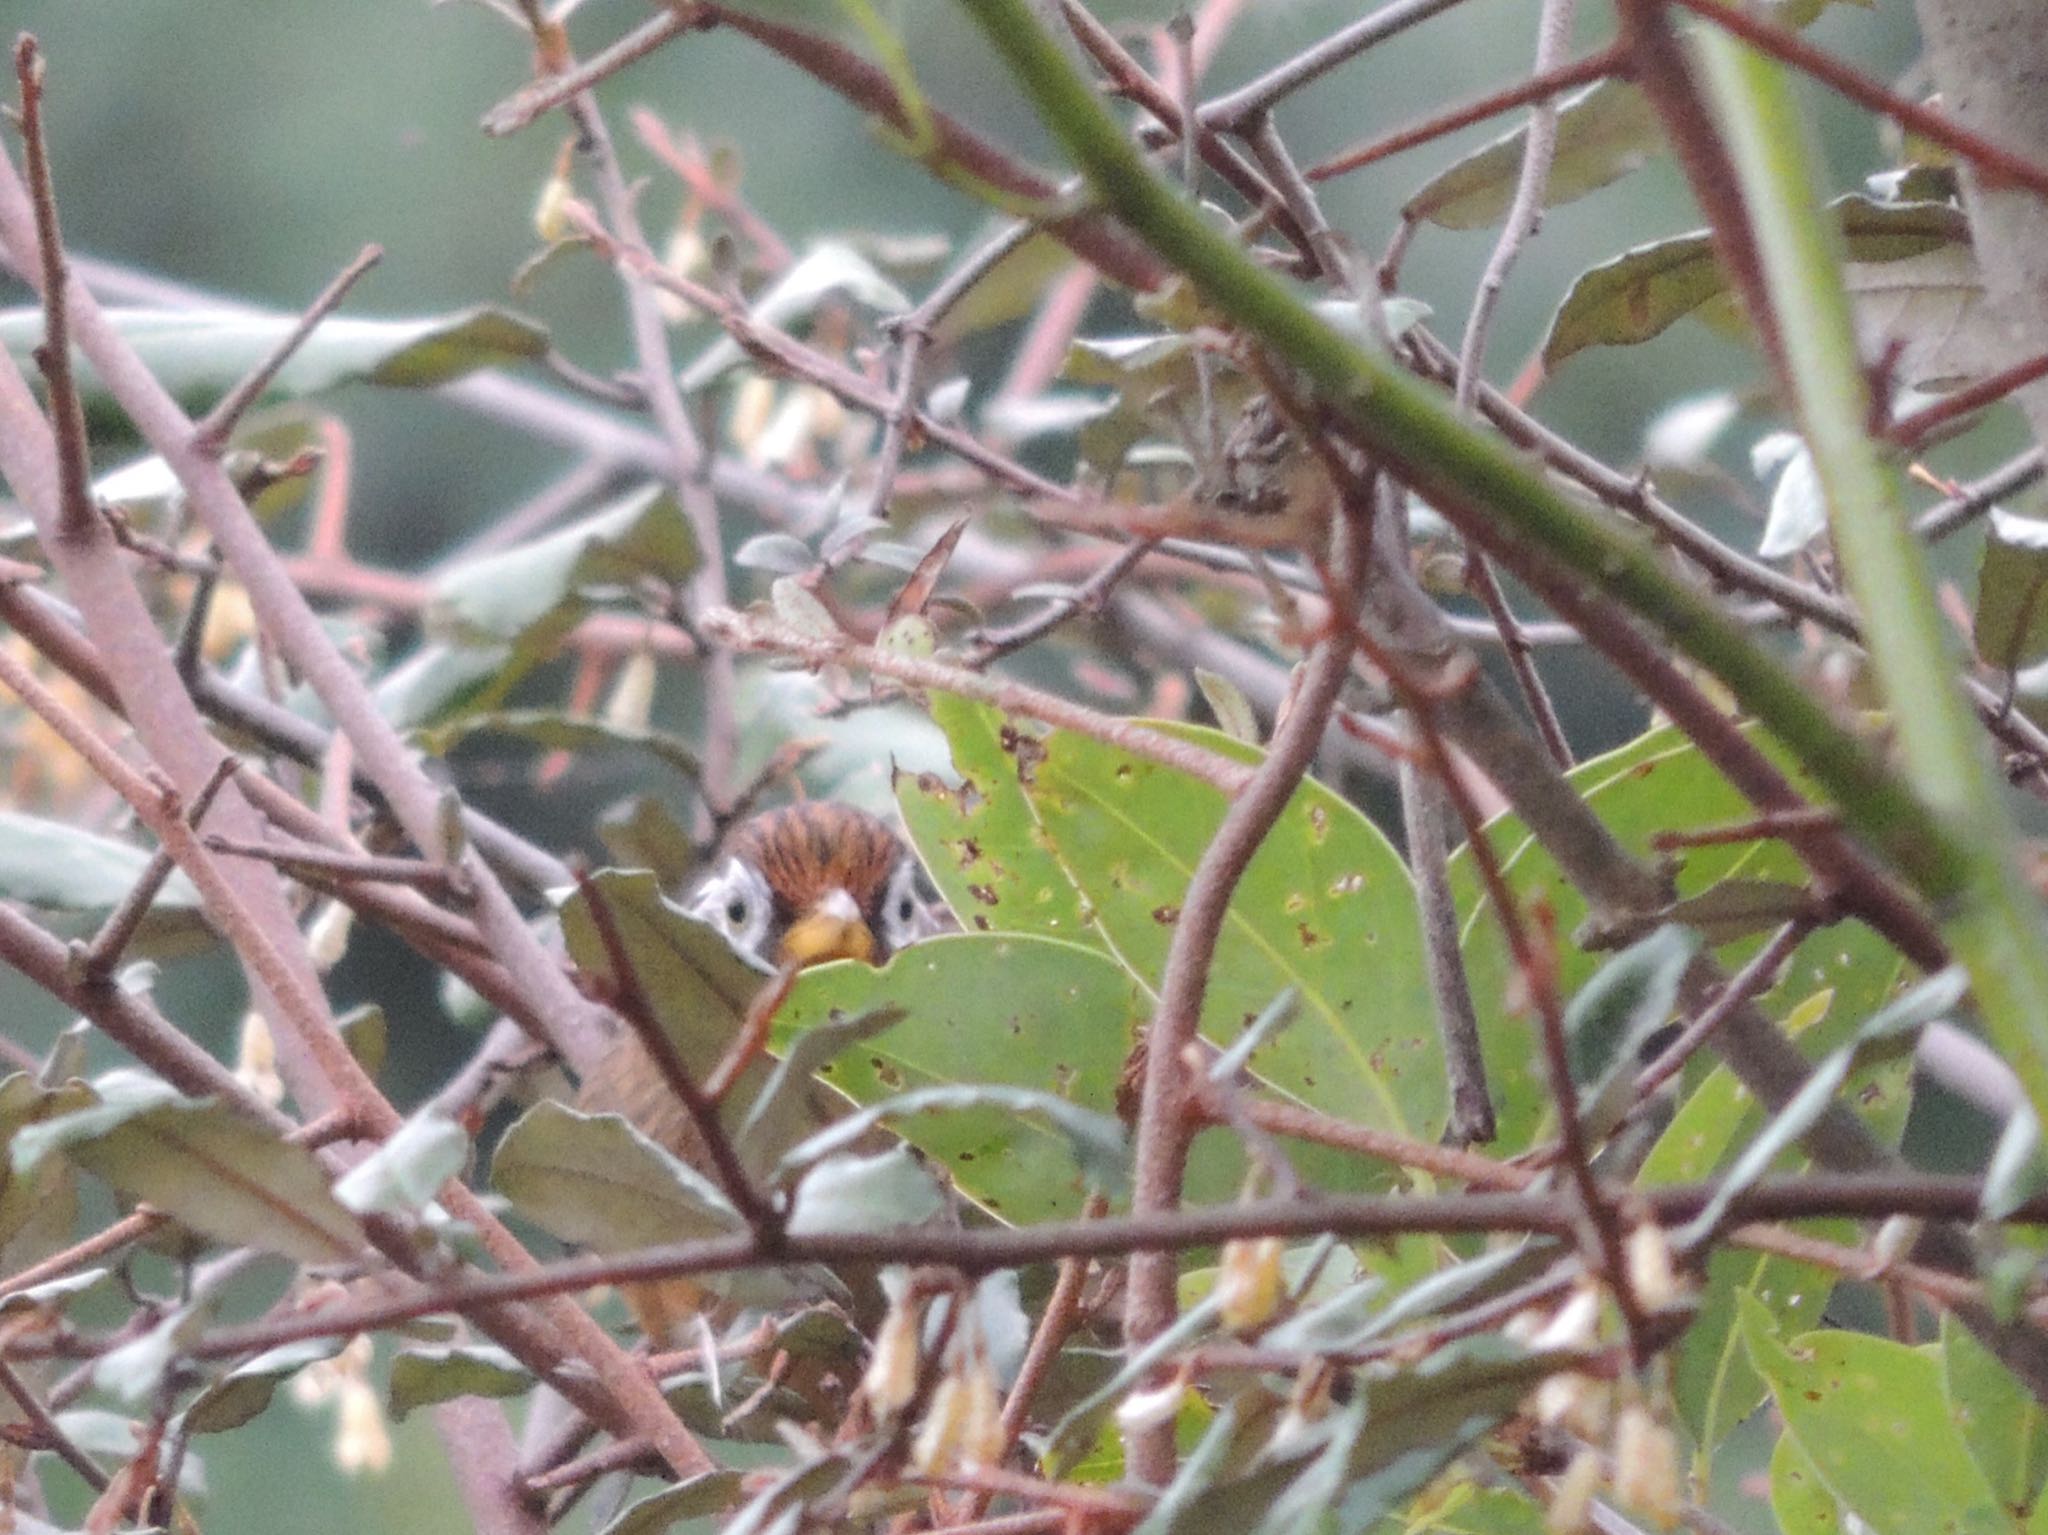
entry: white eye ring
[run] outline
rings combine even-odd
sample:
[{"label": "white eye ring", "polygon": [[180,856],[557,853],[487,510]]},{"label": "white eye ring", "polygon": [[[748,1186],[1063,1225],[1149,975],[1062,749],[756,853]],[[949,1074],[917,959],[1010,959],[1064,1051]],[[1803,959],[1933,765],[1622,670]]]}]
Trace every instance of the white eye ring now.
[{"label": "white eye ring", "polygon": [[905,856],[896,865],[885,888],[880,910],[879,935],[890,954],[940,931],[939,919],[919,889],[920,869],[914,857]]},{"label": "white eye ring", "polygon": [[759,871],[735,856],[696,887],[683,908],[691,916],[721,931],[741,955],[759,967],[773,968],[766,951],[773,914],[773,895]]}]

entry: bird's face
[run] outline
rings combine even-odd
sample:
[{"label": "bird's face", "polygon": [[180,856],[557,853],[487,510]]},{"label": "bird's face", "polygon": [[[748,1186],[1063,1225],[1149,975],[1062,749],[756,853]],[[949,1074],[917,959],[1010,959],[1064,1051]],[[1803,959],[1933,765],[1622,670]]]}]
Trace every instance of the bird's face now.
[{"label": "bird's face", "polygon": [[733,834],[729,859],[697,887],[686,904],[690,914],[720,929],[743,955],[768,970],[848,958],[880,965],[901,948],[940,930],[941,917],[920,891],[917,860],[887,826],[861,810],[827,802],[806,802],[758,815]]}]

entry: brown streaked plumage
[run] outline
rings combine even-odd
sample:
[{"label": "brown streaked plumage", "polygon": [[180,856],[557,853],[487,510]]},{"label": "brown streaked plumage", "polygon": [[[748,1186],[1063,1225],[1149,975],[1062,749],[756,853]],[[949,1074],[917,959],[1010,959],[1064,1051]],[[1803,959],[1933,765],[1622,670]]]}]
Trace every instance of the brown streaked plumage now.
[{"label": "brown streaked plumage", "polygon": [[[684,903],[691,915],[720,930],[739,951],[768,971],[847,958],[882,964],[904,945],[939,930],[947,919],[918,893],[916,860],[890,827],[860,809],[825,801],[808,801],[756,815],[731,834],[727,860],[694,887]],[[688,1164],[703,1170],[707,1162],[702,1140],[637,1038],[626,1032],[585,1080],[576,1101],[587,1112],[617,1112]],[[706,1309],[705,1291],[688,1280],[623,1287],[622,1294],[648,1338],[674,1342],[689,1318]],[[830,1119],[822,1093],[818,1101],[819,1124]]]}]

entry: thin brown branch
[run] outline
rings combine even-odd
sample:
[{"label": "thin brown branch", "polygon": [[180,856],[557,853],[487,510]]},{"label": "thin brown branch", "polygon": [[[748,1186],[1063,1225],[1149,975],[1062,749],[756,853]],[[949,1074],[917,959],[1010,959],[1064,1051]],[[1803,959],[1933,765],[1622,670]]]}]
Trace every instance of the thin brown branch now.
[{"label": "thin brown branch", "polygon": [[335,885],[361,881],[404,885],[426,891],[446,899],[466,902],[474,896],[462,869],[418,859],[359,854],[314,846],[271,843],[245,843],[218,836],[205,839],[209,849],[226,855],[263,860],[290,874],[305,872],[323,875]]},{"label": "thin brown branch", "polygon": [[1677,4],[1821,82],[1859,106],[1929,139],[1975,165],[1986,182],[2023,188],[2048,197],[2048,167],[1987,139],[1947,115],[1906,97],[1851,69],[1789,29],[1741,9],[1710,0],[1672,0]]},{"label": "thin brown branch", "polygon": [[1234,133],[1284,99],[1364,51],[1453,6],[1459,0],[1394,0],[1390,3],[1329,36],[1238,89],[1203,105],[1200,119],[1211,128]]},{"label": "thin brown branch", "polygon": [[33,1439],[24,1447],[52,1451],[97,1493],[105,1493],[111,1483],[110,1477],[60,1426],[48,1409],[4,1358],[0,1358],[0,1391],[12,1400]]},{"label": "thin brown branch", "polygon": [[1235,799],[1249,787],[1254,770],[1156,730],[1119,717],[1106,715],[1010,679],[983,675],[956,666],[865,646],[847,637],[828,637],[801,632],[773,619],[728,611],[706,615],[707,634],[738,649],[783,654],[813,667],[840,665],[857,668],[917,688],[936,688],[1059,728],[1070,729],[1193,776]]},{"label": "thin brown branch", "polygon": [[1543,73],[1533,75],[1511,86],[1339,154],[1306,169],[1304,174],[1311,183],[1331,179],[1435,140],[1507,111],[1549,100],[1565,92],[1621,72],[1627,58],[1623,50],[1611,46]]},{"label": "thin brown branch", "polygon": [[[102,980],[110,974],[145,919],[152,904],[176,866],[169,851],[159,848],[125,897],[78,954],[82,974],[89,980]],[[204,819],[219,792],[239,766],[236,757],[226,755],[185,811],[187,824],[196,829]]]},{"label": "thin brown branch", "polygon": [[[1267,755],[1231,805],[1192,873],[1163,969],[1156,1006],[1145,1039],[1146,1058],[1135,1138],[1132,1209],[1140,1217],[1177,1208],[1195,1124],[1183,1053],[1195,1039],[1208,977],[1230,898],[1244,870],[1289,801],[1316,753],[1357,645],[1356,607],[1370,540],[1370,500],[1343,508],[1333,525],[1334,558],[1329,590],[1331,621],[1310,659],[1293,708],[1269,745]],[[1170,1253],[1149,1253],[1132,1258],[1124,1330],[1127,1348],[1139,1350],[1172,1323],[1177,1311],[1177,1263]],[[1127,1463],[1133,1475],[1158,1487],[1171,1481],[1175,1457],[1172,1424],[1166,1423],[1127,1434]]]},{"label": "thin brown branch", "polygon": [[32,201],[36,251],[44,309],[44,335],[33,354],[48,386],[60,486],[60,535],[70,539],[88,538],[97,515],[90,488],[90,462],[83,406],[73,370],[69,294],[70,273],[65,256],[50,169],[42,108],[45,67],[35,37],[25,34],[16,43],[15,62],[21,98],[20,125],[24,143],[25,169]]},{"label": "thin brown branch", "polygon": [[[748,1232],[642,1249],[632,1253],[571,1258],[525,1273],[466,1276],[406,1293],[214,1330],[195,1340],[188,1351],[195,1358],[237,1357],[297,1340],[385,1329],[427,1316],[590,1288],[797,1263],[836,1265],[886,1262],[945,1265],[970,1277],[1047,1261],[1183,1252],[1257,1236],[1308,1237],[1328,1234],[1358,1238],[1413,1233],[1534,1232],[1569,1238],[1578,1218],[1570,1199],[1548,1191],[1467,1191],[1448,1195],[1329,1196],[1307,1201],[1261,1200],[1096,1221],[1072,1220],[1009,1228],[949,1229],[936,1226],[787,1236],[775,1256],[763,1257]],[[1819,1173],[1762,1180],[1735,1197],[1730,1223],[1836,1218],[1882,1221],[1898,1214],[1947,1221],[1977,1219],[1983,1195],[1981,1180],[1966,1176],[1892,1172],[1878,1174]],[[1721,1192],[1717,1181],[1632,1190],[1648,1214],[1667,1226],[1691,1219]],[[2022,1204],[2010,1219],[2021,1225],[2048,1225],[2048,1196]]]},{"label": "thin brown branch", "polygon": [[[746,35],[884,123],[909,142],[919,128],[886,72],[822,35],[719,3],[690,6],[710,21]],[[921,116],[931,135],[920,161],[934,175],[995,191],[1007,199],[1051,209],[1058,204],[1059,188],[1051,179],[1023,165],[949,115],[925,103]],[[1047,232],[1110,279],[1142,293],[1156,288],[1164,275],[1155,258],[1111,221],[1093,210],[1052,215],[1046,222]],[[667,0],[671,6],[684,6],[688,0]]]},{"label": "thin brown branch", "polygon": [[206,414],[194,429],[194,445],[200,452],[219,455],[241,418],[257,402],[295,352],[303,345],[324,318],[340,305],[358,280],[383,258],[382,248],[373,244],[365,247],[312,302],[286,336]]},{"label": "thin brown branch", "polygon": [[1999,400],[2026,385],[2048,375],[2048,354],[2005,368],[1973,384],[1957,390],[1911,414],[1892,422],[1882,435],[1892,443],[1910,452],[1939,430]]},{"label": "thin brown branch", "polygon": [[546,72],[508,98],[491,107],[480,120],[484,132],[493,137],[503,137],[524,128],[687,31],[704,23],[696,7],[685,2],[649,19],[610,46],[571,68]]}]

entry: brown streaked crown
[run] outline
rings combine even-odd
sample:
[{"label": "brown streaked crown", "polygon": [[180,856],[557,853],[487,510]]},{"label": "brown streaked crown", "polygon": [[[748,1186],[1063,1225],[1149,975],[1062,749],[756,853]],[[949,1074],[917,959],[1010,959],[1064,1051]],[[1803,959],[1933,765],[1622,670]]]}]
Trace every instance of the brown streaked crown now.
[{"label": "brown streaked crown", "polygon": [[823,801],[808,801],[760,814],[743,825],[732,837],[729,850],[758,870],[770,889],[784,921],[804,915],[829,889],[844,889],[870,925],[878,929],[880,910],[891,876],[907,853],[896,833],[874,816],[846,805]]}]

